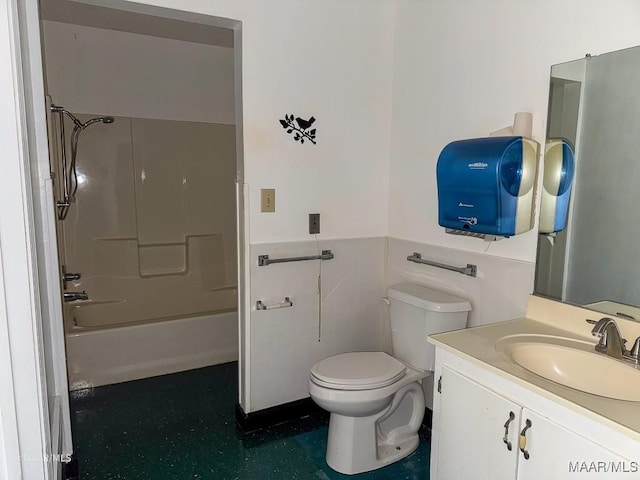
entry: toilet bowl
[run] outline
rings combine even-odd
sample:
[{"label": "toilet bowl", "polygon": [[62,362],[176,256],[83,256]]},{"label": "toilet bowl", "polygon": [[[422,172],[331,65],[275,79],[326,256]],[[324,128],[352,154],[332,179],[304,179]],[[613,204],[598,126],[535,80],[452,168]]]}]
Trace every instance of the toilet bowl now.
[{"label": "toilet bowl", "polygon": [[421,425],[425,411],[425,400],[420,380],[430,373],[413,368],[383,352],[353,352],[330,357],[314,365],[309,382],[310,397],[321,407],[331,413],[330,418],[326,458],[328,465],[336,471],[347,474],[354,474],[377,469],[401,459],[412,453],[419,445],[418,431]]},{"label": "toilet bowl", "polygon": [[390,305],[390,321],[394,356],[381,352],[351,352],[332,356],[319,361],[312,367],[309,382],[309,393],[314,402],[330,413],[326,460],[329,466],[340,473],[355,474],[377,469],[399,460],[414,452],[419,444],[418,432],[425,414],[425,400],[422,380],[431,375],[435,359],[435,348],[426,342],[427,335],[465,328],[470,304],[464,299],[419,285],[404,283],[389,287],[387,293]]}]

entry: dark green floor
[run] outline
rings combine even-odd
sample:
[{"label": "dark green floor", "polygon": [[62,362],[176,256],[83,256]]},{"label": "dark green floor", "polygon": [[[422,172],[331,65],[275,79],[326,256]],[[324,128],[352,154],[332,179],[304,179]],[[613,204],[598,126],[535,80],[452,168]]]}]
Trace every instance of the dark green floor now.
[{"label": "dark green floor", "polygon": [[428,479],[428,432],[422,432],[422,441],[419,450],[402,461],[377,471],[354,476],[345,476],[332,471],[324,460],[327,428],[325,420],[287,425],[245,434],[236,427],[234,408],[237,401],[237,362],[212,367],[72,393],[71,404],[73,430],[80,480],[94,480],[235,479],[340,479],[351,478],[359,480],[382,479]]}]

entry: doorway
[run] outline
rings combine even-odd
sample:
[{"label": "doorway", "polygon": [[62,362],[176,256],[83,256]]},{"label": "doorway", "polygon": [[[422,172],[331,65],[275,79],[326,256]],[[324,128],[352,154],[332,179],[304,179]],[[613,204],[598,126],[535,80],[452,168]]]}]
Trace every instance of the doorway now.
[{"label": "doorway", "polygon": [[[42,304],[43,350],[47,373],[46,386],[51,414],[51,452],[71,452],[67,390],[80,391],[103,385],[239,360],[238,327],[245,281],[242,267],[245,253],[241,107],[240,22],[151,8],[145,14],[55,0],[42,2],[37,30],[34,26],[35,2],[27,2],[22,13],[26,36],[33,40],[36,29],[42,36],[44,48],[24,47],[25,84],[33,112],[28,112],[29,142],[33,141],[32,178]],[[223,94],[227,115],[205,116],[213,103],[219,109],[220,101],[196,95],[211,88],[223,70],[228,88]],[[227,70],[206,63],[213,58],[221,59]],[[232,159],[215,170],[216,159]],[[143,64],[157,68],[143,76]],[[38,82],[38,67],[43,70],[45,83]],[[225,206],[223,211],[212,211],[211,204]],[[123,84],[134,88],[120,96]],[[145,45],[147,55],[133,55]],[[69,377],[64,362],[66,349]],[[68,210],[61,219],[65,202]],[[190,59],[196,67],[185,66]],[[164,82],[165,89],[154,88]]]}]

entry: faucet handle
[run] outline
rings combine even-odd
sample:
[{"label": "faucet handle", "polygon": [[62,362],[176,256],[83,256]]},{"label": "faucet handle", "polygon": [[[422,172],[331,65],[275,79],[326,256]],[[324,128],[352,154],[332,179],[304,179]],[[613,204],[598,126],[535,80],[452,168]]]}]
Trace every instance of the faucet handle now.
[{"label": "faucet handle", "polygon": [[81,279],[81,273],[75,273],[67,272],[66,269],[66,265],[62,265],[61,267],[62,275],[61,275],[63,286],[63,290],[67,290],[68,285],[66,284],[71,281],[76,281]]},{"label": "faucet handle", "polygon": [[640,336],[635,341],[631,349],[624,352],[623,359],[632,363],[636,366],[640,364]]}]

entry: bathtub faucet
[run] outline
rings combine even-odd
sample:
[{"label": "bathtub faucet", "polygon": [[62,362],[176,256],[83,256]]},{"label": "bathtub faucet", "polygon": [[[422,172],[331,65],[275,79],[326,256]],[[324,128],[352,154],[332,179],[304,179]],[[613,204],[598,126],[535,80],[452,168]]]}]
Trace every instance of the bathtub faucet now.
[{"label": "bathtub faucet", "polygon": [[88,293],[87,295],[86,291],[81,291],[83,292],[64,292],[63,294],[63,298],[65,302],[70,302],[82,300],[89,300]]}]

